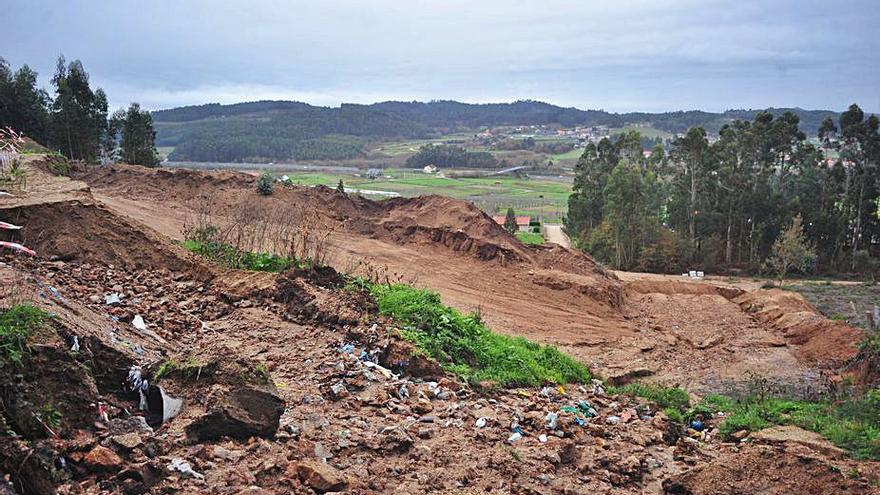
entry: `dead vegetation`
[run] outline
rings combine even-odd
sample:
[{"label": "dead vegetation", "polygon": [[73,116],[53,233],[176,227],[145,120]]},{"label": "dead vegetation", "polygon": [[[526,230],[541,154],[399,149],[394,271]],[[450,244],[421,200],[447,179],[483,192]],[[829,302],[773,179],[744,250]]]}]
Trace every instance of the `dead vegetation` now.
[{"label": "dead vegetation", "polygon": [[192,203],[189,214],[184,223],[183,234],[185,239],[203,244],[209,243],[231,247],[239,260],[247,253],[263,253],[287,258],[298,267],[310,269],[326,265],[331,252],[329,240],[335,230],[335,225],[324,221],[314,208],[293,203],[267,202],[258,197],[244,196],[236,203],[222,208],[215,202],[202,198]]}]

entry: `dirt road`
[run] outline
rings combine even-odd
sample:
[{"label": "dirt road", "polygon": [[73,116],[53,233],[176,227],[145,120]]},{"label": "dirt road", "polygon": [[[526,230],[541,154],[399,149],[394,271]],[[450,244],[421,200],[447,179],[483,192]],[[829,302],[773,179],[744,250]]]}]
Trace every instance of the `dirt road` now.
[{"label": "dirt road", "polygon": [[566,248],[571,248],[571,243],[569,238],[563,231],[561,225],[551,224],[544,224],[545,234],[547,242],[555,243]]}]

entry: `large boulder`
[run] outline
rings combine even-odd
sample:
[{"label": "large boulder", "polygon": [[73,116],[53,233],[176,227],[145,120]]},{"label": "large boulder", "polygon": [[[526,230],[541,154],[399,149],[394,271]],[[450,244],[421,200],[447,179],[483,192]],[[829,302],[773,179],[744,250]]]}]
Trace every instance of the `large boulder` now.
[{"label": "large boulder", "polygon": [[187,426],[186,431],[189,436],[198,440],[211,440],[227,437],[246,439],[253,436],[264,437],[270,437],[275,434],[279,426],[280,417],[284,411],[284,401],[272,392],[249,386],[244,386],[232,390],[223,395],[216,403],[209,407],[208,413]]}]

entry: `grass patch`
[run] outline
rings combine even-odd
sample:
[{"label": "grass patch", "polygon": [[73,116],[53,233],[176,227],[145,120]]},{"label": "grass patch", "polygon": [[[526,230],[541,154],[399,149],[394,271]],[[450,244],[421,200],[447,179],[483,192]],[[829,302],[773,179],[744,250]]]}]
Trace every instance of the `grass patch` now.
[{"label": "grass patch", "polygon": [[289,258],[269,253],[257,253],[238,249],[231,245],[217,242],[188,239],[182,243],[184,248],[210,260],[231,268],[247,270],[278,273],[292,267],[292,262]]},{"label": "grass patch", "polygon": [[516,231],[515,234],[516,238],[525,244],[530,245],[540,245],[544,244],[544,239],[542,235],[537,233],[530,232],[526,232]]},{"label": "grass patch", "polygon": [[673,422],[684,423],[700,415],[710,419],[720,412],[725,412],[725,417],[718,427],[723,438],[730,439],[734,433],[742,430],[756,431],[777,425],[794,425],[821,435],[836,446],[849,452],[856,459],[880,460],[880,387],[862,396],[836,402],[828,401],[817,402],[776,398],[761,398],[754,396],[738,401],[719,395],[709,394],[692,407],[687,392],[677,387],[672,388],[640,383],[634,383],[617,388],[609,387],[608,392],[612,394],[622,393],[642,397],[656,403]]},{"label": "grass patch", "polygon": [[732,412],[720,426],[721,435],[727,439],[734,433],[741,430],[755,431],[775,425],[794,425],[820,434],[836,446],[848,451],[854,458],[880,460],[880,389],[875,389],[864,396],[837,402],[826,401],[818,402],[769,398],[763,400],[747,399],[734,406]]},{"label": "grass patch", "polygon": [[0,312],[0,368],[8,364],[21,365],[28,351],[27,340],[34,332],[38,328],[49,318],[49,314],[44,310],[28,304],[20,304]]},{"label": "grass patch", "polygon": [[414,343],[418,348],[437,361],[446,369],[455,373],[471,383],[489,381],[505,386],[537,386],[547,383],[588,383],[592,376],[586,367],[551,346],[543,346],[519,337],[512,337],[495,333],[486,327],[476,314],[465,315],[442,304],[438,294],[401,284],[390,285],[377,285],[370,286],[370,293],[376,298],[380,313],[391,316],[401,325],[404,338]]},{"label": "grass patch", "polygon": [[690,399],[689,395],[685,390],[678,387],[667,387],[656,385],[636,382],[619,387],[610,387],[608,392],[612,394],[627,394],[647,399],[657,404],[671,419],[683,422],[690,407]]}]

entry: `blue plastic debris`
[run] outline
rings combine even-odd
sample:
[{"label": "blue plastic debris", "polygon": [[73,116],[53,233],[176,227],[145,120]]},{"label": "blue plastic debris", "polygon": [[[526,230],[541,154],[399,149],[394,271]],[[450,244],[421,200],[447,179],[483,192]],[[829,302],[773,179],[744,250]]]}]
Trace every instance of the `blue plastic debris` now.
[{"label": "blue plastic debris", "polygon": [[705,426],[703,422],[699,420],[691,420],[689,427],[698,432],[704,431],[705,427]]}]

